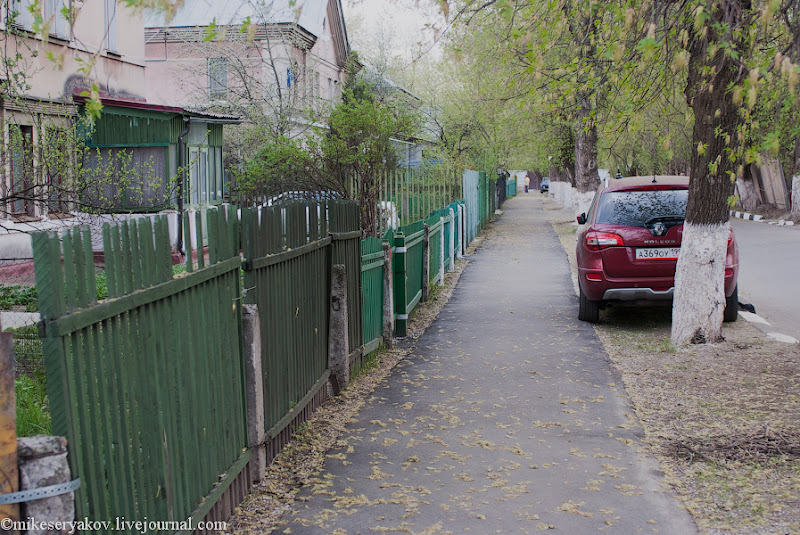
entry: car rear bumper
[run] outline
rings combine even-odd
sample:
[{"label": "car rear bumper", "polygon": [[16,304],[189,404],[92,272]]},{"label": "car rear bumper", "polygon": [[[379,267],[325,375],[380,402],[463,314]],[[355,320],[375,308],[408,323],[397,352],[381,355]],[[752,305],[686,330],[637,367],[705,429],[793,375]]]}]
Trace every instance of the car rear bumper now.
[{"label": "car rear bumper", "polygon": [[[618,300],[623,301],[672,300],[674,293],[674,277],[662,278],[616,279],[608,279],[602,271],[578,269],[578,275],[580,279],[579,284],[590,301],[605,301]],[[734,269],[731,274],[725,277],[724,287],[726,296],[730,296],[736,286],[738,270]],[[601,280],[591,280],[590,277],[599,277]]]},{"label": "car rear bumper", "polygon": [[642,300],[672,300],[675,288],[671,287],[664,291],[660,291],[649,288],[618,288],[605,290],[602,300],[608,300],[635,301]]}]

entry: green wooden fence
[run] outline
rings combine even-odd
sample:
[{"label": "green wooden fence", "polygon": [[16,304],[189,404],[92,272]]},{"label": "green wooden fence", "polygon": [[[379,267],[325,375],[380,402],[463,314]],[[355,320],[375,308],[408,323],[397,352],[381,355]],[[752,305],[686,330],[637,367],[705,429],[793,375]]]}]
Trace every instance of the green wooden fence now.
[{"label": "green wooden fence", "polygon": [[512,178],[507,180],[506,187],[506,197],[511,198],[517,195],[517,178]]},{"label": "green wooden fence", "polygon": [[88,228],[76,228],[60,237],[53,232],[32,235],[48,390],[54,434],[68,437],[71,474],[83,482],[76,494],[77,517],[103,521],[120,517],[164,521],[203,520],[233,483],[237,492],[249,485],[244,376],[240,331],[241,327],[238,226],[231,216],[215,210],[208,213],[210,241],[209,259],[192,272],[173,279],[167,217],[103,227],[103,244],[109,299],[98,302],[91,238]]},{"label": "green wooden fence", "polygon": [[364,355],[368,354],[379,347],[383,334],[384,290],[384,263],[383,240],[371,237],[361,240],[361,280],[362,328],[363,333],[361,342],[364,347]]},{"label": "green wooden fence", "polygon": [[381,199],[392,203],[397,210],[400,225],[407,225],[424,218],[433,211],[442,207],[462,197],[462,183],[460,175],[455,171],[443,165],[431,167],[404,169],[391,172],[385,175],[381,188]]},{"label": "green wooden fence", "polygon": [[[396,246],[406,249],[402,256],[399,254],[395,255],[393,264],[394,274],[395,308],[399,317],[408,316],[422,298],[423,282],[424,247],[424,221],[421,220],[399,228],[399,233],[402,237],[395,240]],[[399,258],[403,258],[402,265],[397,262]]]},{"label": "green wooden fence", "polygon": [[345,264],[347,278],[349,346],[350,360],[363,358],[362,341],[361,282],[361,242],[363,235],[361,228],[359,206],[357,202],[345,201],[328,202],[329,229],[332,239],[332,260],[334,264]]},{"label": "green wooden fence", "polygon": [[[458,202],[454,202],[447,207],[453,211],[453,217],[452,232],[454,233],[453,242],[454,251],[458,252],[462,245],[462,238],[464,222],[459,209],[462,203]],[[460,232],[459,229],[463,229]]]},{"label": "green wooden fence", "polygon": [[[92,244],[88,229],[74,229],[60,238],[54,233],[38,233],[33,238],[42,335],[54,432],[68,437],[72,472],[84,482],[77,494],[77,517],[177,520],[225,519],[250,485],[242,327],[241,302],[259,305],[267,456],[272,458],[292,436],[292,425],[303,420],[327,397],[331,264],[345,264],[347,271],[351,360],[372,351],[381,341],[383,304],[383,253],[380,239],[362,239],[358,204],[352,201],[291,202],[270,208],[243,210],[241,223],[232,210],[209,210],[203,218],[184,215],[184,240],[187,245],[186,273],[173,277],[167,220],[162,217],[104,227],[103,244],[109,299],[98,303]],[[423,296],[424,224],[429,223],[431,281],[439,277],[442,233],[447,256],[451,257],[450,234],[457,228],[459,203],[452,203],[453,218],[446,208],[382,236],[393,245],[394,296],[397,319],[405,321]],[[481,204],[475,207],[481,227],[494,212],[489,181],[484,174],[476,182]],[[462,238],[456,231],[452,244],[457,247]],[[191,243],[200,243],[200,251],[192,251]],[[465,220],[472,209],[468,201]]]},{"label": "green wooden fence", "polygon": [[443,277],[443,273],[441,273],[441,261],[442,257],[441,250],[441,228],[443,224],[442,217],[437,211],[426,219],[425,223],[429,226],[429,256],[430,260],[429,273],[429,281],[438,281],[440,277]]},{"label": "green wooden fence", "polygon": [[342,201],[312,202],[296,201],[260,210],[250,209],[244,211],[242,225],[246,302],[258,305],[262,337],[262,369],[264,376],[265,427],[268,443],[268,457],[273,457],[291,437],[291,425],[306,418],[326,397],[328,376],[328,329],[332,263],[346,264],[348,283],[348,305],[351,347],[360,348],[362,344],[360,283],[361,273],[359,208],[355,202]]}]

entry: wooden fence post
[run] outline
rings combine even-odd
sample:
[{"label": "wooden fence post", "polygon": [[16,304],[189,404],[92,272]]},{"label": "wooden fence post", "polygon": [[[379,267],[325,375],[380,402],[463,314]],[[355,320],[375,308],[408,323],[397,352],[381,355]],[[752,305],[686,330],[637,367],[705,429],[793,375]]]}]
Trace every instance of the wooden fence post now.
[{"label": "wooden fence post", "polygon": [[[0,495],[19,491],[19,478],[17,458],[16,409],[15,382],[15,370],[13,352],[13,334],[8,332],[0,332]],[[20,521],[19,504],[0,505],[0,518],[9,518],[13,521]]]},{"label": "wooden fence post", "polygon": [[430,294],[430,232],[428,224],[425,222],[424,227],[423,256],[422,269],[423,269],[422,294],[422,301],[428,301]]},{"label": "wooden fence post", "polygon": [[383,300],[384,304],[383,309],[383,342],[386,347],[391,349],[393,345],[394,323],[394,305],[392,267],[392,260],[391,245],[385,241],[382,244],[384,259],[384,289]]}]

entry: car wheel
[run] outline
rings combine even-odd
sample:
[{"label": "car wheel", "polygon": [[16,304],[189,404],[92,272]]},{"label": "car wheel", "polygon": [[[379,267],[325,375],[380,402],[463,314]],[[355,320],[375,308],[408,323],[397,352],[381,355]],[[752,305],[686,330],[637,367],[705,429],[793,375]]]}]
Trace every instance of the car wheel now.
[{"label": "car wheel", "polygon": [[596,323],[599,321],[600,301],[592,301],[587,298],[582,289],[579,289],[579,312],[578,319],[591,323]]},{"label": "car wheel", "polygon": [[734,289],[732,295],[726,298],[726,303],[723,320],[725,322],[735,322],[738,317],[738,285]]}]

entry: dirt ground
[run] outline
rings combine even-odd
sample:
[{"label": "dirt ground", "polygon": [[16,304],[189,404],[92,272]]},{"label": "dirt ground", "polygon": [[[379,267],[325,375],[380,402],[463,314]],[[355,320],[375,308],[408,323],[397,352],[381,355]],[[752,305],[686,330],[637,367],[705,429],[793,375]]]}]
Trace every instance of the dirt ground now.
[{"label": "dirt ground", "polygon": [[[672,486],[691,512],[701,532],[705,534],[800,534],[800,346],[773,341],[743,319],[723,327],[724,342],[676,350],[670,343],[671,307],[650,309],[618,307],[604,310],[596,330],[621,376],[645,432],[650,449],[656,455]],[[570,214],[563,213],[556,201],[547,201],[552,214],[551,220],[575,269],[575,227]]]}]

